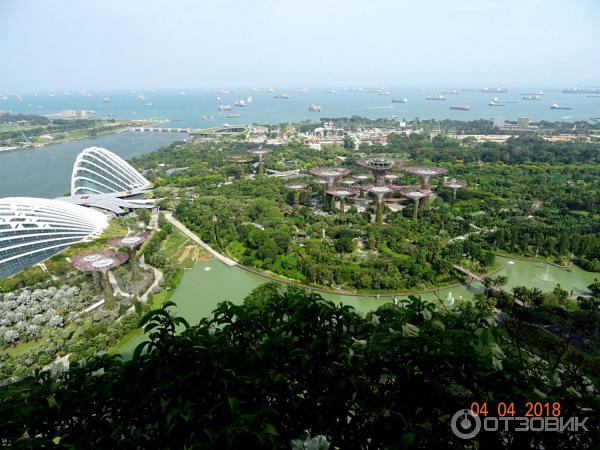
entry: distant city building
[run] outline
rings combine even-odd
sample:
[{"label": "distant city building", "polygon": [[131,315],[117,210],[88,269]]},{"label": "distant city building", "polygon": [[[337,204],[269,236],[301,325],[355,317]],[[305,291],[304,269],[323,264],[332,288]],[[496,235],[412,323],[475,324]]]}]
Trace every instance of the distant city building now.
[{"label": "distant city building", "polygon": [[8,277],[61,251],[69,246],[100,235],[108,225],[108,218],[103,214],[94,210],[56,200],[21,197],[0,199],[0,278]]},{"label": "distant city building", "polygon": [[235,135],[247,133],[249,129],[245,126],[223,125],[224,126],[211,129],[197,131],[193,131],[188,134],[188,139],[202,138],[206,139],[217,138],[229,135]]},{"label": "distant city building", "polygon": [[95,111],[89,110],[64,110],[56,114],[51,114],[46,117],[51,118],[67,120],[92,120],[95,116]]},{"label": "distant city building", "polygon": [[72,171],[71,188],[71,195],[75,196],[79,195],[113,193],[147,189],[151,186],[150,182],[128,163],[117,155],[104,148],[96,147],[90,147],[83,150],[77,157]]},{"label": "distant city building", "polygon": [[505,125],[505,118],[503,117],[494,117],[493,120],[493,126],[497,128],[503,128]]}]

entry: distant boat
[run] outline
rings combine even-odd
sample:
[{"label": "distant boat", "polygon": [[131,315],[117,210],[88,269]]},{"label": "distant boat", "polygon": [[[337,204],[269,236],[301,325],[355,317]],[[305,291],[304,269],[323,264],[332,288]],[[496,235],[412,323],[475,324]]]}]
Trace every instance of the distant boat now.
[{"label": "distant boat", "polygon": [[145,96],[140,94],[140,95],[137,96],[137,98],[141,100],[145,100]]},{"label": "distant boat", "polygon": [[291,97],[286,93],[281,93],[283,94],[278,94],[274,95],[274,98],[279,99],[288,99]]},{"label": "distant boat", "polygon": [[203,115],[202,118],[204,120],[213,120],[214,118],[214,116],[212,115]]},{"label": "distant boat", "polygon": [[442,94],[447,95],[457,95],[458,93],[458,91],[456,90],[452,90],[450,91],[446,91],[442,92]]},{"label": "distant boat", "polygon": [[104,97],[103,99],[103,103],[109,103],[111,102],[111,98],[109,97]]},{"label": "distant boat", "polygon": [[600,94],[588,94],[590,95],[586,95],[586,97],[591,98],[596,98],[600,97]]},{"label": "distant boat", "polygon": [[243,99],[239,99],[234,102],[234,105],[238,107],[245,107],[246,105],[246,101]]},{"label": "distant boat", "polygon": [[526,95],[521,98],[524,100],[531,100],[529,101],[536,100],[541,100],[542,98],[542,96],[540,95]]},{"label": "distant boat", "polygon": [[249,104],[253,102],[253,98],[252,96],[248,96],[246,99],[246,104]]},{"label": "distant boat", "polygon": [[388,91],[379,91],[378,90],[377,95],[386,96],[390,94]]},{"label": "distant boat", "polygon": [[268,88],[267,91],[267,92],[272,93],[276,91],[272,88]]},{"label": "distant boat", "polygon": [[452,110],[468,111],[470,110],[470,106],[468,105],[451,105],[450,108]]},{"label": "distant boat", "polygon": [[153,103],[149,102],[144,105],[148,107],[152,106],[152,104]]},{"label": "distant boat", "polygon": [[438,95],[436,96],[427,96],[426,99],[427,100],[443,101],[447,100],[445,99],[447,98],[442,95]]},{"label": "distant boat", "polygon": [[572,88],[567,88],[562,90],[562,93],[569,94],[600,94],[600,88],[581,88],[576,87]]},{"label": "distant boat", "polygon": [[505,104],[500,102],[497,100],[492,99],[488,104],[490,106],[505,106]]},{"label": "distant boat", "polygon": [[504,93],[508,92],[508,89],[505,87],[497,87],[493,88],[483,87],[481,90],[481,92],[489,92]]},{"label": "distant boat", "polygon": [[333,90],[325,91],[323,92],[326,94],[335,94],[336,92],[336,90],[332,89]]},{"label": "distant boat", "polygon": [[391,102],[396,103],[408,103],[408,99],[405,97],[403,98],[393,98],[391,101]]},{"label": "distant boat", "polygon": [[550,108],[550,109],[555,110],[569,110],[573,109],[571,107],[567,107],[561,106],[557,103],[553,103]]},{"label": "distant boat", "polygon": [[311,104],[308,109],[311,112],[321,112],[321,106],[316,104]]},{"label": "distant boat", "polygon": [[220,104],[216,106],[219,111],[228,111],[232,109],[231,105],[227,104],[228,105]]},{"label": "distant boat", "polygon": [[227,115],[227,118],[238,118],[242,116],[238,113],[231,113]]}]

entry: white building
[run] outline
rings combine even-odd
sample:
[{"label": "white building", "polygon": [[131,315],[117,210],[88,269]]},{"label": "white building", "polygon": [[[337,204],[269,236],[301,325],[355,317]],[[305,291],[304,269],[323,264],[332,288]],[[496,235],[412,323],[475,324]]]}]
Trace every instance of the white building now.
[{"label": "white building", "polygon": [[0,278],[4,278],[45,259],[74,244],[100,235],[108,225],[107,216],[95,210],[56,200],[22,197],[0,198]]},{"label": "white building", "polygon": [[97,194],[123,192],[135,190],[144,190],[150,187],[150,182],[128,163],[117,155],[104,148],[96,147],[90,147],[83,150],[77,157],[73,168],[71,182],[71,195]]}]

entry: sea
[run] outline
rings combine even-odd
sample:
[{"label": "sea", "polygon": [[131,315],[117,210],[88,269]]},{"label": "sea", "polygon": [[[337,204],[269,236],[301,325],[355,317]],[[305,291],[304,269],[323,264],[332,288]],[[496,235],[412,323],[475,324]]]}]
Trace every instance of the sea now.
[{"label": "sea", "polygon": [[[25,113],[52,114],[71,109],[94,110],[97,118],[139,119],[146,118],[164,118],[170,120],[170,126],[177,127],[205,128],[224,124],[273,124],[286,122],[317,121],[321,118],[360,116],[371,118],[428,119],[454,119],[459,120],[488,119],[499,116],[512,120],[522,117],[528,117],[532,120],[565,121],[588,120],[593,117],[600,117],[600,97],[589,97],[584,94],[564,94],[561,88],[547,89],[531,87],[520,87],[508,88],[508,92],[482,92],[478,89],[466,90],[455,88],[327,88],[262,90],[252,89],[193,89],[169,90],[91,91],[21,93],[19,101],[15,94],[0,94],[0,110]],[[247,107],[234,107],[234,101],[253,97]],[[451,110],[450,105],[469,105],[470,111]],[[232,111],[218,112],[217,104],[232,105]],[[427,96],[445,95],[446,101],[426,100]],[[571,110],[553,110],[549,108],[554,102]],[[523,95],[540,95],[540,100],[524,100]],[[321,112],[309,112],[310,104],[320,105]],[[393,103],[394,98],[401,99],[406,98],[407,103]],[[494,99],[503,106],[489,106],[490,101]],[[239,118],[226,117],[231,113],[241,114]],[[274,98],[285,93],[290,98]],[[456,91],[455,95],[442,93]]]},{"label": "sea", "polygon": [[[501,116],[510,121],[525,116],[534,121],[573,121],[600,118],[600,97],[589,97],[584,94],[565,94],[559,88],[519,87],[509,88],[507,92],[482,92],[477,89],[464,90],[452,87],[418,88],[325,88],[305,89],[189,89],[167,90],[87,91],[20,93],[0,93],[0,111],[29,114],[51,115],[66,110],[93,110],[97,118],[134,119],[165,119],[159,126],[181,128],[205,128],[226,124],[270,124],[307,121],[318,122],[325,118],[357,116],[376,118],[457,120],[489,119]],[[16,196],[57,197],[68,193],[71,170],[77,154],[86,147],[95,146],[104,147],[127,159],[153,151],[174,141],[184,139],[186,134],[126,132],[35,148],[0,153],[0,197]],[[470,111],[451,110],[450,105],[470,105]],[[217,104],[232,105],[232,111],[218,112]],[[446,101],[426,100],[427,96],[445,95]],[[550,110],[552,103],[572,109],[566,110]],[[523,95],[540,95],[540,100],[524,100]],[[244,107],[234,107],[235,100],[243,100],[248,104]],[[320,105],[321,112],[308,111],[311,104]],[[488,106],[492,99],[504,106]],[[407,103],[396,103],[391,100],[404,98]],[[239,118],[226,117],[231,113],[241,114]],[[285,94],[290,98],[274,98]]]}]

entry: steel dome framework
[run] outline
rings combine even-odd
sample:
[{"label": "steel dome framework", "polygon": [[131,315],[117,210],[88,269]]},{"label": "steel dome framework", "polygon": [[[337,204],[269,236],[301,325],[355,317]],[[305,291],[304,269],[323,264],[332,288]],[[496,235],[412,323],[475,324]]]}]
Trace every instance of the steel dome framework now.
[{"label": "steel dome framework", "polygon": [[128,163],[117,155],[104,148],[98,147],[90,147],[83,150],[77,157],[73,168],[71,182],[71,195],[99,194],[106,193],[123,192],[135,190],[146,189],[150,187],[150,182]]},{"label": "steel dome framework", "polygon": [[6,277],[47,258],[69,246],[99,235],[108,225],[108,220],[105,215],[97,211],[76,205],[56,200],[22,197],[0,198],[0,278]]}]

